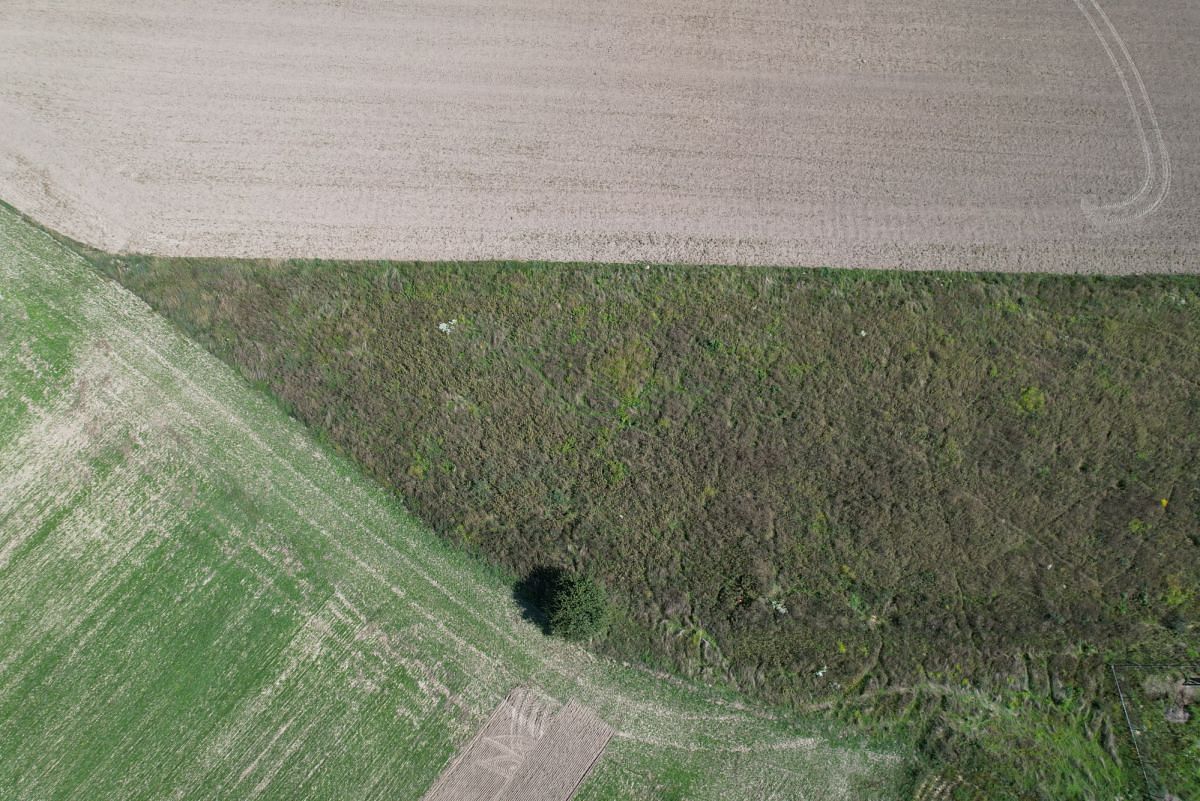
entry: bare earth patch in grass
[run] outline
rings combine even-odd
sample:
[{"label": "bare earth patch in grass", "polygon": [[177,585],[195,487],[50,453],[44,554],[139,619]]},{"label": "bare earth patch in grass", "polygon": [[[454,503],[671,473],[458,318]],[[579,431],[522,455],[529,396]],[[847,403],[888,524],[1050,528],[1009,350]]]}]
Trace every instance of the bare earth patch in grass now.
[{"label": "bare earth patch in grass", "polygon": [[590,710],[574,702],[561,706],[524,688],[516,688],[498,707],[470,744],[452,762],[424,798],[429,801],[566,801],[573,795],[603,751],[612,734],[612,729]]}]

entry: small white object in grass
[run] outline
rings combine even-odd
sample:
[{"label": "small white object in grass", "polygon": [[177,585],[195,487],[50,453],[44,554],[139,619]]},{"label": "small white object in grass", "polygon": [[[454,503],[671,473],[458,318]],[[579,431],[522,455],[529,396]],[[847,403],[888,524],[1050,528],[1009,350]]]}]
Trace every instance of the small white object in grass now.
[{"label": "small white object in grass", "polygon": [[824,676],[828,669],[827,666],[823,666],[822,668],[815,672],[815,676],[819,678]]},{"label": "small white object in grass", "polygon": [[868,333],[864,330],[860,330],[859,332],[859,336],[861,337],[865,337]]},{"label": "small white object in grass", "polygon": [[458,322],[456,318],[446,322],[439,323],[438,328],[441,331],[448,334],[454,330]]},{"label": "small white object in grass", "polygon": [[786,615],[788,612],[787,607],[781,602],[777,600],[773,600],[771,601],[774,611],[777,613]]}]

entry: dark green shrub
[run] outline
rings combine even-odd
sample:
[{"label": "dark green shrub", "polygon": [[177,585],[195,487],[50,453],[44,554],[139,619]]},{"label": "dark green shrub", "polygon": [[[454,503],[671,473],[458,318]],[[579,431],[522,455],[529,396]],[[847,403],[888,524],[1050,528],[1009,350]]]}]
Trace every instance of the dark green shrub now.
[{"label": "dark green shrub", "polygon": [[568,575],[563,574],[552,592],[548,605],[549,633],[574,641],[588,640],[601,632],[607,623],[609,610],[607,598],[603,587],[590,576]]}]

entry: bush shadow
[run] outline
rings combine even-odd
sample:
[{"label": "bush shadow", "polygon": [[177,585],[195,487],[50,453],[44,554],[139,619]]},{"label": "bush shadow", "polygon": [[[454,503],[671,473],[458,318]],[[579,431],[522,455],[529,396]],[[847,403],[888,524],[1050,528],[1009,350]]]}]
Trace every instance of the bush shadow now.
[{"label": "bush shadow", "polygon": [[567,575],[561,567],[542,565],[535,568],[513,585],[512,596],[520,609],[523,619],[539,627],[544,634],[550,635],[550,628],[548,610],[555,593]]}]

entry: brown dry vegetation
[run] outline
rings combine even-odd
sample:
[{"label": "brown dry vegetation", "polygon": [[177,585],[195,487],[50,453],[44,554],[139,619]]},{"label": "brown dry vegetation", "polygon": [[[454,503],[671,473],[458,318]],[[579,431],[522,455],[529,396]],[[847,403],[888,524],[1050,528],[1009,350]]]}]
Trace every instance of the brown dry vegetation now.
[{"label": "brown dry vegetation", "polygon": [[279,398],[403,497],[443,534],[519,574],[545,562],[588,569],[604,580],[621,608],[605,648],[720,677],[773,700],[795,699],[849,686],[871,689],[929,679],[950,684],[1027,681],[1027,664],[1050,664],[1055,679],[1093,684],[1091,668],[1105,655],[1187,650],[1200,610],[1200,438],[1200,282],[1194,279],[1091,279],[586,266],[278,263],[109,259],[102,266]]},{"label": "brown dry vegetation", "polygon": [[1159,277],[1119,279],[588,265],[190,261],[92,255],[96,266],[124,282],[394,489],[444,535],[515,574],[554,564],[598,576],[617,606],[602,649],[721,681],[775,702],[822,709],[920,745],[932,776],[954,787],[955,798],[1108,799],[1134,788],[1136,764],[1104,660],[1197,658],[1200,578],[1200,280]]}]

